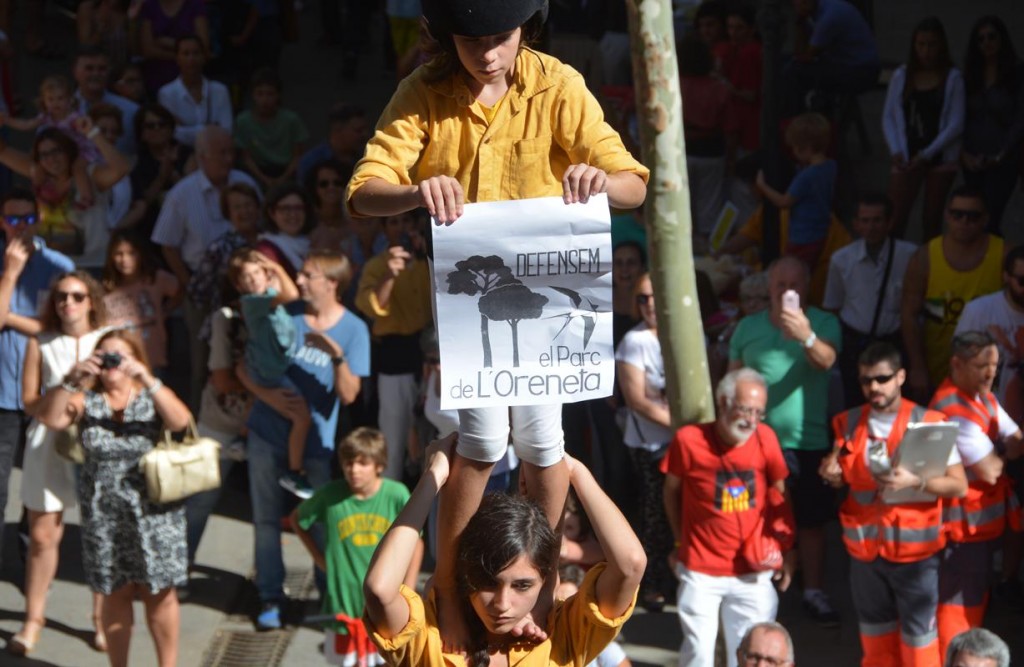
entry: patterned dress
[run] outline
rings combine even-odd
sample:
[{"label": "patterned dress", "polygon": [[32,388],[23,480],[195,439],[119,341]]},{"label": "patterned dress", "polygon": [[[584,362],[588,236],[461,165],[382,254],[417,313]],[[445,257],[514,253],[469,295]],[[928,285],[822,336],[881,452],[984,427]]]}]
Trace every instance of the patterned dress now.
[{"label": "patterned dress", "polygon": [[83,559],[87,582],[94,591],[109,594],[130,582],[144,585],[153,593],[187,581],[186,523],[183,506],[179,503],[160,505],[148,501],[144,477],[139,468],[139,460],[161,436],[162,421],[156,412],[150,392],[143,391],[126,406],[122,420],[118,421],[102,393],[87,392],[80,427],[83,446],[86,453],[79,488],[82,517]]}]

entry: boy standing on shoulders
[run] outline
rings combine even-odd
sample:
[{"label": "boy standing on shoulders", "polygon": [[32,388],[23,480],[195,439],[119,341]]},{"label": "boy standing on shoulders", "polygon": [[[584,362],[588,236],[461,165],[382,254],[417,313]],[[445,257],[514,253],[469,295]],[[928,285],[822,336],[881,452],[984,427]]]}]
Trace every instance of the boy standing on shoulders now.
[{"label": "boy standing on shoulders", "polygon": [[[324,655],[329,665],[355,664],[361,639],[374,653],[367,661],[368,665],[384,664],[368,640],[362,619],[364,606],[363,583],[371,558],[379,542],[410,497],[408,489],[401,483],[381,476],[389,457],[384,435],[378,430],[364,427],[355,430],[340,443],[338,454],[344,480],[336,480],[321,488],[292,512],[291,519],[295,532],[310,553],[317,567],[326,573],[327,589],[322,609],[325,614],[336,615],[338,621],[326,630]],[[405,576],[405,586],[415,589],[423,552],[423,544],[420,540]],[[322,523],[327,531],[323,552],[308,531],[317,523]]]}]

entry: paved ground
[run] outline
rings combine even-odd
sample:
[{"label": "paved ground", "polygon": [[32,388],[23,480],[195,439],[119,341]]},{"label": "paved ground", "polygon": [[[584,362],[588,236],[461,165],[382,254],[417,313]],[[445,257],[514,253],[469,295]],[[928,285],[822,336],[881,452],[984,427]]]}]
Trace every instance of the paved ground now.
[{"label": "paved ground", "polygon": [[[180,666],[201,665],[214,647],[227,652],[254,644],[245,612],[251,611],[251,589],[246,582],[252,564],[252,531],[248,523],[244,476],[236,472],[228,479],[226,497],[211,521],[198,555],[198,570],[191,598],[183,605]],[[316,2],[302,16],[303,40],[285,50],[286,101],[303,115],[314,137],[325,131],[325,109],[335,100],[359,101],[375,114],[382,108],[393,86],[393,76],[384,72],[379,49],[363,57],[366,67],[355,82],[341,82],[339,51],[315,45],[319,32]],[[91,650],[90,594],[84,584],[79,559],[78,513],[69,511],[60,569],[49,598],[47,629],[32,659],[16,660],[0,652],[0,665],[51,665],[83,667],[107,665],[106,657]],[[966,31],[976,16],[991,12],[1003,14],[1015,35],[1024,34],[1024,6],[1012,0],[931,0],[928,4],[909,0],[876,1],[876,22],[884,58],[904,59],[909,32],[921,14],[929,12],[942,16],[950,33],[956,60],[962,56]],[[859,653],[847,582],[847,562],[833,525],[827,570],[828,590],[843,614],[844,623],[836,630],[823,630],[806,621],[800,610],[798,596],[793,592],[782,597],[779,618],[794,634],[801,665],[857,665]],[[623,642],[635,665],[675,665],[679,631],[675,615],[669,610],[659,614],[637,613],[622,632]],[[5,643],[19,625],[24,602],[18,586],[24,578],[12,536],[21,511],[18,495],[20,472],[15,471],[6,508],[7,536],[0,579],[0,643]],[[883,95],[881,91],[863,96],[862,105],[872,139],[873,155],[863,156],[854,148],[856,188],[884,188],[886,177],[885,153],[877,125]],[[264,635],[259,639],[278,643],[284,665],[320,665],[321,634],[317,629],[300,626],[281,635]],[[310,563],[293,535],[284,535],[283,543],[291,590],[308,594]],[[1024,652],[1024,639],[1019,632],[1021,617],[995,602],[987,624],[1009,640],[1016,653]],[[22,57],[16,64],[23,97],[33,99],[32,82],[45,73],[67,71],[67,62],[45,62]],[[154,649],[144,628],[142,607],[137,607],[137,626],[130,665],[155,665]],[[1018,192],[1003,229],[1012,240],[1024,240],[1024,202]],[[294,619],[316,611],[315,604],[298,602],[291,611]],[[55,18],[52,28],[70,39],[70,24]],[[264,661],[237,655],[236,665],[264,665]],[[229,644],[231,638],[242,639],[241,644]]]}]

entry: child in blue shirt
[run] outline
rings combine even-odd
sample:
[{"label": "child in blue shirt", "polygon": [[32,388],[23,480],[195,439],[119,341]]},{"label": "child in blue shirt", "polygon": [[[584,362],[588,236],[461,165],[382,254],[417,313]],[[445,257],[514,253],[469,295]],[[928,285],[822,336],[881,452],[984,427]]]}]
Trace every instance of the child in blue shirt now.
[{"label": "child in blue shirt", "polygon": [[831,140],[831,130],[829,121],[819,113],[805,113],[794,118],[786,130],[785,139],[797,162],[803,166],[794,177],[786,193],[780,193],[765,182],[763,172],[758,173],[756,184],[759,190],[766,199],[780,209],[790,209],[789,233],[785,243],[785,253],[799,257],[813,270],[824,246],[832,214],[832,202],[837,172],[837,163],[825,155]]},{"label": "child in blue shirt", "polygon": [[[247,331],[244,358],[247,372],[254,382],[266,387],[289,386],[285,373],[299,347],[296,330],[292,318],[282,305],[300,298],[298,289],[283,267],[256,250],[246,246],[233,253],[229,262],[228,278],[240,294],[240,309]],[[289,472],[279,480],[283,487],[303,499],[311,497],[313,489],[303,472],[303,459],[306,439],[311,425],[311,416],[308,409],[292,421],[288,439],[288,458]],[[275,282],[281,289],[274,287]]]}]

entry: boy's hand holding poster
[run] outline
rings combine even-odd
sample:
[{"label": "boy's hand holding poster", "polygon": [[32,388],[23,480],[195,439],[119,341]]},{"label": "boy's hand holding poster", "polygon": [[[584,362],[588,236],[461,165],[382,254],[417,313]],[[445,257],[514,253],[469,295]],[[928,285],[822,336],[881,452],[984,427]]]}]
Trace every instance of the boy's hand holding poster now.
[{"label": "boy's hand holding poster", "polygon": [[604,397],[612,393],[614,370],[612,335],[610,218],[606,195],[592,196],[587,204],[566,204],[558,197],[465,205],[463,216],[449,226],[433,225],[434,275],[441,362],[441,409],[561,403]]}]

